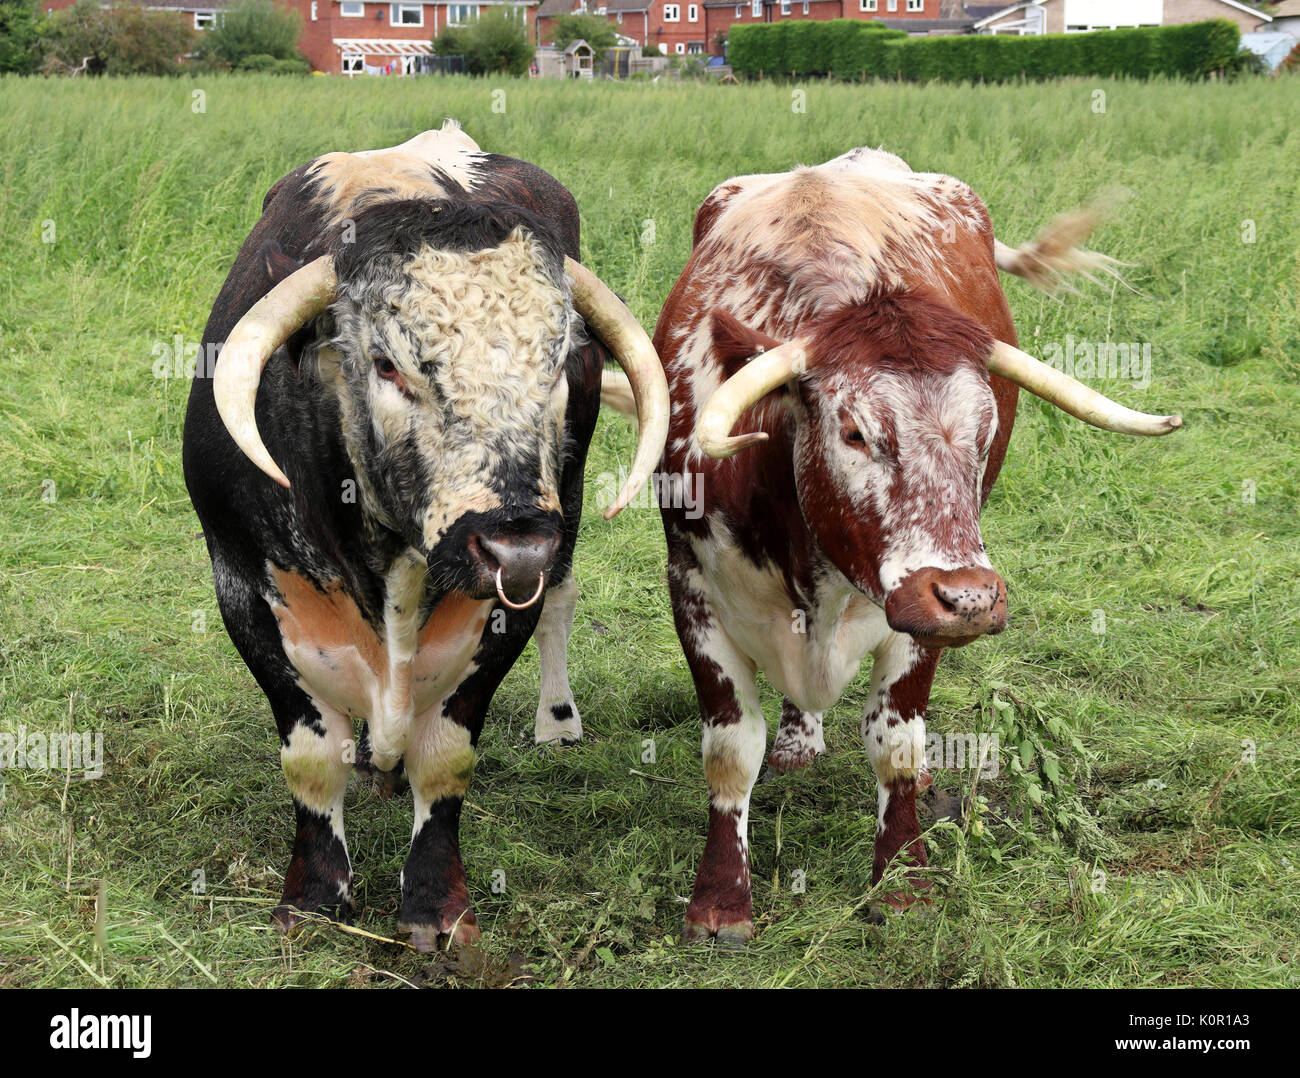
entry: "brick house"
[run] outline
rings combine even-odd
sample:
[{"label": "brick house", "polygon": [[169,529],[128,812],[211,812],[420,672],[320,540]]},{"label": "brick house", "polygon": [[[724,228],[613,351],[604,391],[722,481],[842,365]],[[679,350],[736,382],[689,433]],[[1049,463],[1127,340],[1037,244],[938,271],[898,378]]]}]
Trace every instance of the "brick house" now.
[{"label": "brick house", "polygon": [[841,18],[864,20],[879,19],[892,27],[931,33],[948,29],[968,33],[974,21],[965,16],[960,0],[741,0],[697,0],[693,2],[670,2],[666,0],[542,0],[537,16],[542,42],[550,41],[550,25],[556,16],[585,10],[602,15],[614,23],[620,34],[670,55],[718,54],[717,39],[734,24],[804,19],[823,21]]},{"label": "brick house", "polygon": [[1221,18],[1234,22],[1245,33],[1267,28],[1273,18],[1262,11],[1236,0],[1029,0],[1007,5],[977,20],[975,24],[975,32],[1026,35],[1077,32],[1124,27],[1180,25]]},{"label": "brick house", "polygon": [[[470,3],[374,2],[367,0],[274,0],[276,6],[298,11],[304,26],[297,45],[315,71],[352,76],[364,74],[400,75],[415,72],[422,57],[431,55],[431,40],[449,25],[462,25],[487,7],[504,7],[527,26],[529,40],[536,40],[536,13],[539,0],[476,0]],[[199,30],[211,28],[232,0],[145,0],[148,8],[179,11]],[[75,0],[43,0],[47,12],[70,7]]]}]

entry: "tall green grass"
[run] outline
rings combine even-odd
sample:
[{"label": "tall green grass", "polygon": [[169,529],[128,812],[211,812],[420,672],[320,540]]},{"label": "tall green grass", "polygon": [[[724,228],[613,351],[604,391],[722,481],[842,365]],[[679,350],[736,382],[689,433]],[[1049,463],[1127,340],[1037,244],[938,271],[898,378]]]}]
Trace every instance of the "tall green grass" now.
[{"label": "tall green grass", "polygon": [[[1295,80],[1198,86],[1084,80],[1026,88],[558,85],[507,81],[206,79],[201,81],[0,81],[0,733],[72,727],[105,734],[104,778],[6,770],[0,810],[0,985],[287,985],[507,983],[526,965],[542,983],[596,985],[1276,985],[1296,982],[1300,673],[1299,587],[1300,219],[1295,203],[1300,153]],[[673,945],[703,839],[704,801],[693,694],[670,623],[657,513],[584,520],[571,674],[589,738],[575,750],[537,754],[530,741],[538,672],[531,647],[494,702],[462,832],[471,889],[487,934],[484,962],[431,959],[327,927],[283,943],[267,927],[291,844],[291,818],[267,706],[224,635],[178,459],[187,383],[153,377],[156,345],[198,341],[210,304],[272,181],[322,151],[390,145],[454,115],[484,148],[532,160],[566,183],[582,207],[584,257],[650,327],[688,252],[693,209],[725,177],[818,162],[858,145],[884,145],[918,169],[958,174],[985,198],[1003,241],[1022,243],[1054,214],[1111,187],[1131,193],[1093,242],[1125,263],[1132,290],[1109,284],[1048,298],[1012,280],[1006,286],[1025,347],[1075,340],[1150,343],[1152,384],[1096,383],[1131,406],[1183,412],[1188,429],[1153,443],[1100,434],[1026,399],[1003,475],[984,515],[986,544],[1012,589],[1009,631],[944,658],[929,716],[935,730],[970,731],[991,682],[1075,732],[1092,764],[1079,771],[1079,797],[1119,852],[1096,863],[1012,810],[1008,780],[980,781],[993,812],[983,840],[944,824],[931,833],[943,898],[931,914],[867,923],[857,909],[869,889],[874,787],[857,735],[865,678],[826,716],[830,753],[810,771],[758,786],[752,816],[757,942],[739,957]],[[410,823],[408,804],[377,801],[359,784],[347,805],[363,931],[390,934]],[[600,421],[589,467],[592,478],[630,459],[633,435],[616,416]],[[938,787],[967,791],[970,775],[941,772]],[[105,880],[101,947],[96,944],[96,895]]]}]

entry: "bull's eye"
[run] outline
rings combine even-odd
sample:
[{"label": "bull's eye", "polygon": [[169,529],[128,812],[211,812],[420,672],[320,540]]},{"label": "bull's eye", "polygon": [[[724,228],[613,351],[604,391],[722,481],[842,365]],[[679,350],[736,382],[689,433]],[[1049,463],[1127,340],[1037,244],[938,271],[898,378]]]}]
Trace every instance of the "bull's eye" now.
[{"label": "bull's eye", "polygon": [[853,428],[845,432],[844,436],[844,440],[851,445],[858,446],[865,446],[866,442],[865,437],[860,430]]},{"label": "bull's eye", "polygon": [[386,355],[375,355],[372,360],[375,372],[381,379],[391,382],[404,394],[409,395],[409,390],[403,377],[393,362]]}]

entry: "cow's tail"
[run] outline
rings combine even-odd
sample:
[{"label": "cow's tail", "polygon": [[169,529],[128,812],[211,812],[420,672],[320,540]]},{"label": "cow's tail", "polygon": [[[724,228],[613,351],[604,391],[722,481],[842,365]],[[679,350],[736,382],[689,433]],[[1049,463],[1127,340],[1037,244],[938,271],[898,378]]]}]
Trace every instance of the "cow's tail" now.
[{"label": "cow's tail", "polygon": [[1096,227],[1119,196],[1112,194],[1106,198],[1061,214],[1051,221],[1032,242],[1013,248],[995,239],[995,259],[999,270],[1022,277],[1036,287],[1045,291],[1061,287],[1068,291],[1075,291],[1064,278],[1078,273],[1096,284],[1100,273],[1124,283],[1118,268],[1126,264],[1106,255],[1078,246]]},{"label": "cow's tail", "polygon": [[624,415],[635,419],[637,415],[635,400],[628,377],[620,371],[605,370],[602,374],[601,395],[601,403]]}]

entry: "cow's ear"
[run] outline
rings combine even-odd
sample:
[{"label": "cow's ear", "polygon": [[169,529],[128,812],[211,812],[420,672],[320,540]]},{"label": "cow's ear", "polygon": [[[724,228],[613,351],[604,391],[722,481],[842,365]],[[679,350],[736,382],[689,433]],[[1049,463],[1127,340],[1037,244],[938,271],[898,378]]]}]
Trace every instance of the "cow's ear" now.
[{"label": "cow's ear", "polygon": [[780,342],[772,337],[743,323],[730,313],[721,308],[714,308],[711,317],[712,343],[713,355],[722,368],[724,377],[729,378],[744,366],[746,362],[756,354],[776,347]]}]

